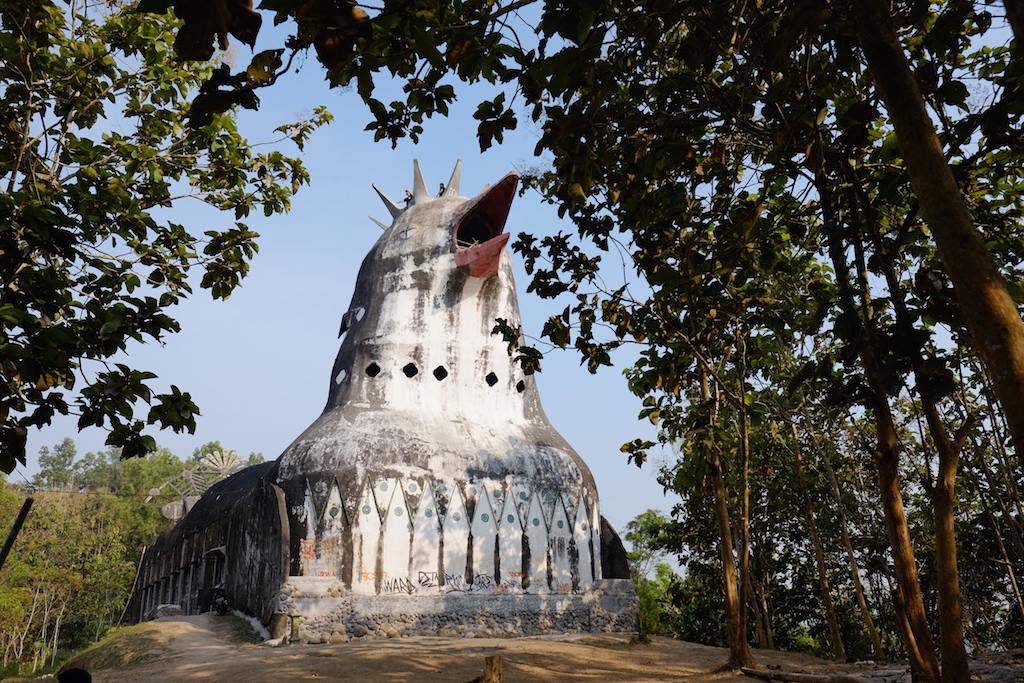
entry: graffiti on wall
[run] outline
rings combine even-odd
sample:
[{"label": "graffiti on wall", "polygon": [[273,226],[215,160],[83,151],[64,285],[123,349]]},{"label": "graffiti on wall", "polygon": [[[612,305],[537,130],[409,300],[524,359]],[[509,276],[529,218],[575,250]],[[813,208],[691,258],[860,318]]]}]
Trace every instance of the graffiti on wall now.
[{"label": "graffiti on wall", "polygon": [[447,574],[441,575],[435,571],[419,571],[416,588],[418,592],[437,594],[462,593],[492,594],[513,593],[520,593],[524,592],[522,580],[523,572],[508,572],[505,578],[498,579],[488,574],[483,573],[475,575],[472,581],[466,581],[465,575],[457,574]]}]

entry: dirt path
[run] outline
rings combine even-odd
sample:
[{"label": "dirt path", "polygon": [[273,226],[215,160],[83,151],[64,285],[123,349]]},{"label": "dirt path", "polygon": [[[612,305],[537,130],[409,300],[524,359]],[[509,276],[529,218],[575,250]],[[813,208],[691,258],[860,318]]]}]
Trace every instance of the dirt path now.
[{"label": "dirt path", "polygon": [[[129,637],[117,638],[73,663],[90,670],[96,683],[164,683],[168,681],[241,682],[269,681],[396,682],[426,682],[465,683],[481,675],[487,655],[501,655],[505,683],[552,683],[577,680],[592,683],[636,683],[652,681],[686,681],[690,683],[752,683],[753,679],[733,675],[711,673],[726,660],[722,649],[656,637],[649,645],[631,644],[629,635],[570,635],[523,638],[468,638],[417,637],[353,642],[335,645],[298,645],[273,648],[238,642],[231,625],[239,622],[209,614],[197,616],[165,618],[133,628]],[[793,670],[822,672],[833,670],[833,665],[806,656],[773,652],[757,652],[760,664]]]}]

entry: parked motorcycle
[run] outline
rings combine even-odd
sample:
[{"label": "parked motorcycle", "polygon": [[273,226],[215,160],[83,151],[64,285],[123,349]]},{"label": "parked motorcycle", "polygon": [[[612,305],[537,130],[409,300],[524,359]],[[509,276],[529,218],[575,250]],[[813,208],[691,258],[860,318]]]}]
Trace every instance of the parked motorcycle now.
[{"label": "parked motorcycle", "polygon": [[221,615],[226,615],[229,610],[229,605],[225,590],[224,590],[223,586],[217,585],[214,592],[213,605],[216,612]]}]

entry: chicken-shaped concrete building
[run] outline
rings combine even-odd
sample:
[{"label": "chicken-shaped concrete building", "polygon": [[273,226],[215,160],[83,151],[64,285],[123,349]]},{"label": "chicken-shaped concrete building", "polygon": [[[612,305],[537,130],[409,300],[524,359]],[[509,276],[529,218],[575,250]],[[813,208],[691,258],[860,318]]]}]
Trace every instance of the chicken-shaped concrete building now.
[{"label": "chicken-shaped concrete building", "polygon": [[285,614],[297,616],[304,639],[319,642],[378,632],[388,623],[416,632],[440,630],[506,632],[632,630],[637,608],[621,543],[600,515],[597,491],[589,469],[545,417],[533,379],[510,358],[506,341],[491,332],[498,318],[518,327],[520,320],[504,226],[519,178],[512,173],[471,199],[460,196],[460,161],[440,197],[430,196],[417,163],[412,196],[403,207],[378,190],[393,219],[362,263],[351,304],[341,322],[343,340],[331,373],[329,397],[324,413],[273,462],[252,467],[213,486],[183,519],[151,547],[141,574],[140,615],[163,603],[178,603],[186,613],[206,609],[213,585],[223,584],[232,604],[281,629]]}]

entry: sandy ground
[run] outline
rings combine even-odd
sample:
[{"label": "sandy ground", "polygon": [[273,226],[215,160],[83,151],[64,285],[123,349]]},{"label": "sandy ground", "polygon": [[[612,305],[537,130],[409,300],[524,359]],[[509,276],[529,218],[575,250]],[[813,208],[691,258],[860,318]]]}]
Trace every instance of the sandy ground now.
[{"label": "sandy ground", "polygon": [[[229,620],[210,614],[195,616],[165,618],[143,625],[131,648],[133,664],[122,662],[110,652],[114,645],[92,651],[69,665],[87,668],[97,683],[163,683],[168,681],[243,682],[257,681],[422,682],[466,683],[482,675],[486,656],[500,655],[505,683],[584,681],[591,683],[628,683],[652,681],[686,681],[690,683],[754,683],[755,679],[729,673],[712,673],[725,662],[725,650],[657,637],[649,644],[630,643],[630,635],[570,635],[523,638],[468,638],[416,637],[355,642],[333,645],[297,645],[272,648],[260,645],[241,643],[233,636]],[[822,673],[836,670],[833,665],[807,656],[757,650],[758,664],[794,671]]]}]

